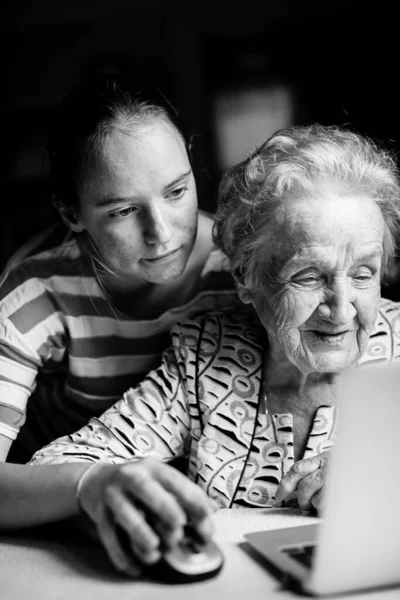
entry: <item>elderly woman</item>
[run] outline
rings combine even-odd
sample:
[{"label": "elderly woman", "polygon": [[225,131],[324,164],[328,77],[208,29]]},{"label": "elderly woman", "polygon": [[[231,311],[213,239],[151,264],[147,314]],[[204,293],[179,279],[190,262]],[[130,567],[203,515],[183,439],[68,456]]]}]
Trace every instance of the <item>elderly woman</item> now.
[{"label": "elderly woman", "polygon": [[[400,306],[380,298],[381,277],[395,248],[395,238],[399,225],[400,190],[398,169],[390,154],[363,137],[339,128],[315,125],[278,131],[249,157],[226,174],[220,186],[220,207],[214,234],[218,245],[229,257],[244,309],[236,313],[215,313],[177,324],[173,333],[173,346],[164,353],[162,365],[106,412],[73,435],[57,440],[34,455],[31,465],[84,461],[95,465],[85,472],[77,488],[80,505],[95,523],[111,557],[117,551],[105,513],[111,514],[129,533],[137,557],[150,563],[155,559],[164,528],[156,524],[164,508],[146,465],[154,469],[180,455],[189,457],[188,476],[222,507],[262,507],[278,505],[296,491],[301,508],[319,507],[329,449],[334,443],[339,383],[344,372],[366,361],[396,359],[400,351],[394,340],[399,328]],[[163,502],[168,492],[187,514],[188,495],[181,503],[169,471],[163,473]],[[152,513],[152,525],[142,517],[145,511]]]}]

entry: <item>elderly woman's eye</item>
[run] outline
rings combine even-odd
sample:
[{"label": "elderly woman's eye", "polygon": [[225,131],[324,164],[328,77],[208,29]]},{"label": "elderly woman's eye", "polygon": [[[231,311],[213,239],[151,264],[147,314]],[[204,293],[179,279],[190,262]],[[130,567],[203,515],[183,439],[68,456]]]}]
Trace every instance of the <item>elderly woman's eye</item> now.
[{"label": "elderly woman's eye", "polygon": [[358,275],[354,277],[354,280],[360,283],[364,283],[369,282],[372,278],[372,274],[361,274],[363,275]]},{"label": "elderly woman's eye", "polygon": [[319,283],[320,279],[320,277],[316,275],[309,275],[305,276],[299,277],[294,278],[294,283],[307,287],[311,287]]}]

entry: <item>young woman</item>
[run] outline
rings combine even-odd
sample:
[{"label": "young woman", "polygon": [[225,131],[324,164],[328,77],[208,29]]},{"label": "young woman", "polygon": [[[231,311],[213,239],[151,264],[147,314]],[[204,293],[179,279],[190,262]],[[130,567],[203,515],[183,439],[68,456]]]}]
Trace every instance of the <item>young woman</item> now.
[{"label": "young woman", "polygon": [[187,144],[169,107],[146,99],[143,92],[132,91],[130,85],[111,76],[82,82],[67,97],[57,111],[49,141],[49,153],[55,203],[70,234],[63,243],[42,251],[30,249],[30,254],[3,274],[0,290],[0,459],[25,463],[36,450],[57,437],[74,431],[85,424],[91,416],[99,415],[159,362],[162,351],[170,343],[169,327],[186,314],[232,304],[236,299],[226,259],[213,245],[211,233],[213,218],[198,212],[196,187]]},{"label": "young woman", "polygon": [[[214,219],[198,211],[196,187],[187,144],[169,109],[144,98],[144,93],[135,94],[125,83],[110,78],[81,84],[66,99],[58,111],[49,145],[49,152],[55,202],[69,233],[64,243],[52,245],[55,233],[43,238],[40,249],[29,244],[11,260],[0,284],[0,529],[17,528],[68,518],[79,513],[77,494],[88,465],[42,466],[35,468],[23,464],[43,445],[82,426],[92,417],[102,413],[160,362],[162,352],[170,343],[170,327],[183,317],[214,308],[236,306],[237,298],[226,257],[213,245],[211,231]],[[146,493],[163,511],[163,540],[168,545],[182,537],[184,520],[188,517],[206,539],[211,533],[209,500],[197,486],[171,465],[147,464],[129,479],[133,494],[147,504]],[[121,549],[114,534],[102,539],[116,568],[131,572],[134,568]],[[143,559],[152,562],[157,556],[156,550]],[[150,491],[143,483],[143,476],[152,482]]]}]

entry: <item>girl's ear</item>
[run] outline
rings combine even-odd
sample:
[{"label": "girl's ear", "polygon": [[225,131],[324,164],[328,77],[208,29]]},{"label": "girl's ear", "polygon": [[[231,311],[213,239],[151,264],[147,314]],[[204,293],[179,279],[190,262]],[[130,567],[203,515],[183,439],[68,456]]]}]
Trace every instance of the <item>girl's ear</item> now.
[{"label": "girl's ear", "polygon": [[53,202],[61,217],[66,226],[74,232],[79,233],[83,231],[85,227],[80,218],[78,218],[76,209],[65,204],[61,201],[57,199],[54,199]]},{"label": "girl's ear", "polygon": [[245,281],[245,278],[242,273],[241,265],[238,265],[232,269],[232,274],[235,281],[236,286],[240,300],[245,304],[250,304],[252,301],[252,295]]}]

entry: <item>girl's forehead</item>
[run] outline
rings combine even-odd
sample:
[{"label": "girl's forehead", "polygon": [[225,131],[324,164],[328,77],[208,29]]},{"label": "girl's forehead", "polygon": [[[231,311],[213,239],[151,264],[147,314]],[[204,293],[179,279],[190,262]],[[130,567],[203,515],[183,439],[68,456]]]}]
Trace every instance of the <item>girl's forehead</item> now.
[{"label": "girl's forehead", "polygon": [[165,161],[168,156],[170,161],[183,160],[188,160],[185,143],[182,136],[172,123],[159,119],[152,122],[131,126],[127,123],[124,127],[116,126],[103,138],[98,140],[92,156],[92,168],[114,169],[128,162],[132,166],[139,164],[148,157],[153,161]]},{"label": "girl's forehead", "polygon": [[152,194],[159,194],[176,180],[192,170],[184,142],[176,130],[164,123],[158,123],[152,126],[142,127],[137,130],[114,130],[102,144],[100,150],[94,153],[88,162],[81,189],[81,197],[90,202],[94,198],[105,195],[114,197],[145,196]]}]

